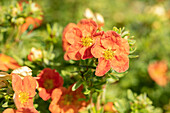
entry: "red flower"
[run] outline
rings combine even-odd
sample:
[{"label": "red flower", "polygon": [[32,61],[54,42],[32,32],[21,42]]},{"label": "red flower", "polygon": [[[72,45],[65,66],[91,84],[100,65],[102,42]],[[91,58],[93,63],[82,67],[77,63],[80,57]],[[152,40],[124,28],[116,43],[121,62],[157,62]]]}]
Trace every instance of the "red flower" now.
[{"label": "red flower", "polygon": [[18,110],[27,109],[34,109],[33,102],[33,96],[34,98],[36,91],[35,93],[36,85],[36,81],[32,76],[28,76],[24,77],[23,81],[18,75],[15,75],[17,74],[12,73],[12,86],[15,93],[14,97],[14,101],[16,106]]},{"label": "red flower", "polygon": [[87,102],[78,100],[82,98],[86,99],[85,98],[85,97],[83,93],[81,92],[83,87],[82,86],[77,89],[76,91],[72,91],[72,87],[73,85],[71,86],[67,89],[63,87],[57,88],[53,91],[52,96],[52,101],[49,107],[49,110],[53,113],[78,113],[78,111],[82,110],[87,104]]},{"label": "red flower", "polygon": [[127,40],[122,38],[121,37],[120,35],[113,31],[107,31],[102,37],[102,38],[97,40],[96,44],[93,46],[91,51],[93,56],[96,58],[98,58],[99,62],[98,66],[97,66],[95,74],[98,76],[102,76],[110,70],[110,68],[118,72],[123,72],[127,70],[129,66],[129,60],[128,56],[129,52],[129,45]]},{"label": "red flower", "polygon": [[70,45],[70,46],[67,52],[66,53],[68,59],[78,60],[83,59],[91,58],[94,56],[91,53],[91,48],[95,42],[96,38],[97,38],[103,34],[103,32],[97,33],[96,34],[97,27],[98,29],[97,23],[90,19],[84,19],[82,20],[78,23],[77,28],[76,26],[69,29],[65,34],[65,38]]},{"label": "red flower", "polygon": [[13,58],[3,54],[0,54],[0,70],[7,71],[10,69],[15,69],[21,67],[19,65]]},{"label": "red flower", "polygon": [[167,76],[166,75],[167,70],[168,68],[166,63],[164,62],[166,61],[160,61],[158,62],[159,61],[149,64],[148,68],[148,72],[152,80],[154,80],[157,84],[161,86],[165,86],[167,84],[168,80]]},{"label": "red flower", "polygon": [[38,113],[38,111],[34,108],[30,109],[26,109],[24,108],[19,110],[11,109],[13,108],[9,108],[4,111],[2,112],[5,113]]},{"label": "red flower", "polygon": [[51,97],[52,91],[56,88],[63,86],[63,79],[59,74],[58,72],[54,72],[56,71],[49,68],[44,68],[46,69],[43,69],[37,77],[41,78],[37,80],[39,84],[39,95],[42,99],[46,101],[47,100]]}]

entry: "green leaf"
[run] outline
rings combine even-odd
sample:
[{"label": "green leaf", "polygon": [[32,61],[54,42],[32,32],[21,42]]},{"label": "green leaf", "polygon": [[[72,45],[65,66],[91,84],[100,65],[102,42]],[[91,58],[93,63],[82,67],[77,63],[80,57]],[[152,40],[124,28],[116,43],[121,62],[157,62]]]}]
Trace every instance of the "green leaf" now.
[{"label": "green leaf", "polygon": [[90,93],[91,91],[87,89],[86,89],[84,93],[86,95]]},{"label": "green leaf", "polygon": [[131,54],[135,52],[136,51],[136,47],[134,48],[130,48],[130,52],[129,50],[130,54]]},{"label": "green leaf", "polygon": [[82,80],[80,80],[74,84],[72,88],[72,91],[74,91],[79,88],[82,84]]},{"label": "green leaf", "polygon": [[51,28],[50,24],[48,24],[46,25],[48,34],[51,34]]},{"label": "green leaf", "polygon": [[128,88],[127,95],[128,99],[132,101],[135,99],[135,98],[132,91],[129,89]]},{"label": "green leaf", "polygon": [[108,75],[115,81],[118,81],[119,79],[119,78],[111,74]]},{"label": "green leaf", "polygon": [[136,40],[129,39],[128,42],[130,45],[134,45],[136,42]]},{"label": "green leaf", "polygon": [[8,107],[8,102],[6,102],[1,106],[4,107]]},{"label": "green leaf", "polygon": [[128,55],[129,58],[138,58],[140,56],[138,55]]}]

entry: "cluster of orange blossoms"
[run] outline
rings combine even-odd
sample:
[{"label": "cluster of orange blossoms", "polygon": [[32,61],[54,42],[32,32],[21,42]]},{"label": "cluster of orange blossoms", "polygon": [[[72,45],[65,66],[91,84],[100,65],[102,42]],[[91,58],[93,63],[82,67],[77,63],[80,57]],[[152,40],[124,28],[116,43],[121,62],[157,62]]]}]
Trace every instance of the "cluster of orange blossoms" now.
[{"label": "cluster of orange blossoms", "polygon": [[129,57],[128,59],[129,51],[129,45],[127,40],[123,38],[117,33],[115,31],[111,31],[111,30],[106,32],[102,31],[97,32],[99,28],[98,29],[98,24],[94,21],[90,19],[82,19],[77,25],[73,23],[68,24],[64,30],[63,33],[63,48],[66,52],[64,56],[65,61],[66,60],[70,60],[70,59],[74,60],[78,60],[83,59],[83,60],[88,59],[93,57],[98,58],[99,62],[95,72],[96,76],[102,76],[110,70],[110,68],[118,72],[122,72],[126,71],[129,67]]},{"label": "cluster of orange blossoms", "polygon": [[51,98],[52,100],[51,105],[50,103],[49,110],[53,113],[79,113],[77,112],[83,109],[87,106],[88,102],[79,100],[80,99],[86,99],[85,95],[82,92],[83,86],[79,87],[76,91],[72,91],[72,84],[67,90],[63,85],[63,79],[59,74],[58,72],[49,68],[46,68],[41,71],[38,76],[34,78],[34,77],[31,76],[30,70],[28,67],[24,66],[15,70],[11,73],[12,79],[12,87],[14,91],[14,100],[17,110],[9,108],[4,111],[3,113],[38,113],[38,111],[34,108],[33,103],[33,99],[36,93],[36,88],[38,88],[39,92],[39,96],[45,101]]},{"label": "cluster of orange blossoms", "polygon": [[[21,33],[25,32],[31,24],[32,26],[33,24],[33,29],[37,28],[38,27],[42,24],[42,20],[44,19],[30,17],[26,17],[25,19],[25,23],[23,25],[22,23],[21,29]],[[40,10],[40,12],[42,12],[40,6],[39,5],[35,3],[31,3],[31,8],[32,6],[33,11],[36,10],[34,11]],[[18,3],[20,11],[23,11],[23,8],[22,3],[30,4],[27,2],[29,1],[26,1]],[[39,16],[43,18],[43,15],[39,15]],[[30,13],[34,13],[35,12],[30,12]]]},{"label": "cluster of orange blossoms", "polygon": [[166,73],[168,69],[167,63],[166,65],[165,61],[159,61],[149,64],[148,68],[148,72],[152,80],[154,80],[158,85],[162,86],[166,86],[166,85],[168,82],[168,76],[167,78]]}]

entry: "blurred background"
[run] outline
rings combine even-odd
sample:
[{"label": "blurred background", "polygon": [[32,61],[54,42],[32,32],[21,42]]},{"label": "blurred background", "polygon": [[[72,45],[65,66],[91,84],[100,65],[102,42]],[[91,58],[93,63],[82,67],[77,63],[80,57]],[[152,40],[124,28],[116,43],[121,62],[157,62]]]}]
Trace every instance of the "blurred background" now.
[{"label": "blurred background", "polygon": [[[76,23],[84,17],[84,13],[87,7],[96,13],[100,13],[103,17],[105,21],[103,28],[105,30],[112,30],[114,26],[118,27],[124,27],[135,37],[137,50],[134,54],[139,55],[139,57],[134,59],[130,59],[130,67],[128,72],[120,81],[113,84],[107,85],[106,101],[114,101],[118,98],[123,98],[126,94],[127,89],[130,89],[138,94],[146,92],[149,98],[153,101],[153,105],[157,107],[161,107],[165,111],[170,111],[170,70],[169,72],[170,66],[170,0],[32,0],[39,4],[42,9],[44,13],[44,17],[43,22],[39,29],[45,28],[47,23],[52,23],[56,22],[64,28],[69,22]],[[153,64],[156,62],[163,62],[167,66],[156,66],[159,67],[154,69],[160,72],[155,72],[156,79],[148,73],[148,68],[149,64]],[[11,2],[15,2],[15,0],[0,0],[0,6],[5,5],[11,4]],[[165,79],[162,81],[161,76]],[[163,82],[162,85],[158,83]],[[164,71],[159,71],[160,70],[166,70]]]}]

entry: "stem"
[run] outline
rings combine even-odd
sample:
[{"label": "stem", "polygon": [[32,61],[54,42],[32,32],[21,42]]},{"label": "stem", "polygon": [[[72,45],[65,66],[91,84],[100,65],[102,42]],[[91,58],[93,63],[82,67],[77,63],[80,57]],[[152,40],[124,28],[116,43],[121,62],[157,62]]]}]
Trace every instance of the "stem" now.
[{"label": "stem", "polygon": [[96,105],[97,111],[99,111],[101,107],[100,103],[101,101],[100,102],[101,98],[101,95],[100,92],[97,98],[97,102]]},{"label": "stem", "polygon": [[102,88],[103,89],[102,98],[102,104],[104,105],[105,104],[105,100],[106,88],[106,84],[104,84]]}]

